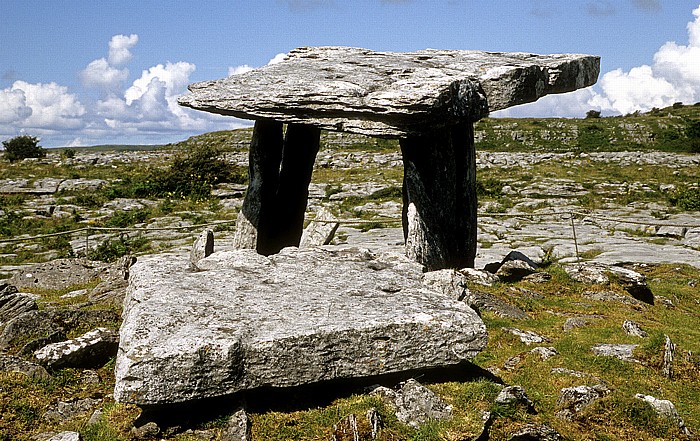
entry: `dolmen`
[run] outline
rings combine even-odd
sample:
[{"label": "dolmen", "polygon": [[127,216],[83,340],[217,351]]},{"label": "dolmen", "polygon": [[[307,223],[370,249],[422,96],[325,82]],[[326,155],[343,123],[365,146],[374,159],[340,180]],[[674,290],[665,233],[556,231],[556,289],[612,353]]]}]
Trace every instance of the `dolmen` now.
[{"label": "dolmen", "polygon": [[[476,174],[473,123],[494,110],[533,101],[546,94],[567,92],[595,83],[599,72],[598,56],[428,50],[406,53],[391,53],[344,47],[296,48],[282,62],[220,80],[193,84],[178,103],[196,109],[255,120],[249,155],[249,186],[237,223],[233,249],[208,253],[193,265],[186,256],[167,254],[143,257],[131,267],[116,365],[115,400],[146,406],[158,406],[233,395],[263,388],[284,388],[461,365],[487,346],[486,326],[475,312],[448,290],[423,283],[425,271],[473,266],[476,249]],[[307,249],[299,248],[310,179],[322,129],[399,139],[404,163],[403,202],[404,254],[376,254],[369,250],[331,245]]]}]

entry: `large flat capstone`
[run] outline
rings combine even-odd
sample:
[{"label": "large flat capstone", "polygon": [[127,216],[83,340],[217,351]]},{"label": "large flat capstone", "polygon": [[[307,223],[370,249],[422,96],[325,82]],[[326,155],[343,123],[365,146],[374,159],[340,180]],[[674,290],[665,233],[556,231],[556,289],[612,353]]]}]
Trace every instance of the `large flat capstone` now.
[{"label": "large flat capstone", "polygon": [[268,119],[288,123],[302,123],[329,130],[352,132],[371,136],[402,137],[421,134],[464,121],[477,121],[492,111],[534,101],[547,94],[568,92],[594,84],[598,77],[600,57],[576,54],[539,55],[526,53],[499,53],[469,50],[424,50],[413,52],[377,52],[365,49],[333,46],[329,47],[306,47],[292,50],[282,62],[223,79],[189,85],[190,93],[179,98],[179,104],[196,109],[253,120]]},{"label": "large flat capstone", "polygon": [[486,326],[471,308],[421,284],[422,266],[396,254],[375,255],[364,249],[327,247],[304,250],[285,248],[278,254],[266,257],[249,250],[217,252],[198,262],[199,272],[188,272],[187,256],[163,255],[142,258],[131,268],[129,290],[125,301],[116,368],[115,400],[142,405],[166,404],[226,395],[259,387],[288,387],[328,380],[364,377],[409,370],[453,365],[473,357],[487,345]]}]

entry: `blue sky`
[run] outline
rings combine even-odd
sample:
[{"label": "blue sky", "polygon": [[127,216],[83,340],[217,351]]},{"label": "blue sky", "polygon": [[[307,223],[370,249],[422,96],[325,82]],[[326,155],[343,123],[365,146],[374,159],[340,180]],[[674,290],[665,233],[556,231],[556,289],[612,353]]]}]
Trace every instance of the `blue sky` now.
[{"label": "blue sky", "polygon": [[700,101],[700,0],[194,0],[190,1],[50,0],[0,0],[0,134],[0,140],[25,133],[41,137],[44,147],[90,145],[108,143],[130,144],[174,142],[202,132],[240,127],[250,122],[180,108],[175,101],[189,83],[221,77],[265,64],[298,46],[339,45],[362,47],[383,51],[410,51],[428,48],[549,53],[588,53],[602,56],[601,75],[597,86],[570,94],[547,97],[535,103],[498,112],[493,116],[582,117],[588,109],[598,109],[606,116],[666,106],[678,101],[692,103]]}]

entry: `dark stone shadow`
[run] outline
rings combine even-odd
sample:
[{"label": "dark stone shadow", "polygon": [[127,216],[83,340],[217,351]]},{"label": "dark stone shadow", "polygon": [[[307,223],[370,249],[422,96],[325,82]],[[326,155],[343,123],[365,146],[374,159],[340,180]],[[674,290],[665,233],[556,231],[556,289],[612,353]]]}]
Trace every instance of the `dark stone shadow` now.
[{"label": "dark stone shadow", "polygon": [[273,387],[263,387],[227,396],[183,403],[143,407],[143,412],[134,425],[138,427],[149,422],[155,422],[161,428],[185,429],[231,413],[242,406],[248,411],[259,413],[270,411],[291,412],[330,405],[336,399],[348,397],[354,394],[367,392],[376,385],[394,388],[400,383],[412,378],[422,383],[466,382],[484,378],[499,384],[505,384],[501,378],[486,370],[470,362],[463,362],[454,366],[426,369],[421,369],[361,378],[332,380],[307,385],[283,388]]}]

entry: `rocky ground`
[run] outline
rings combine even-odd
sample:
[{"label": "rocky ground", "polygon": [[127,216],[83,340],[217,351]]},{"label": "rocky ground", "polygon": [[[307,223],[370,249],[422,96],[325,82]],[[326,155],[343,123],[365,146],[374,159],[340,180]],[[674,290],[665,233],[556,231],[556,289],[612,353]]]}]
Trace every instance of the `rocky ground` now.
[{"label": "rocky ground", "polygon": [[[452,376],[422,381],[428,388],[410,383],[354,398],[340,394],[329,404],[313,403],[325,423],[315,422],[313,410],[294,409],[282,414],[269,407],[251,405],[247,416],[231,409],[207,421],[172,427],[156,421],[137,421],[139,409],[113,403],[114,357],[121,310],[131,259],[108,264],[77,259],[55,260],[46,245],[28,242],[5,254],[1,271],[11,276],[0,295],[0,407],[0,439],[48,439],[65,430],[64,439],[108,439],[240,439],[240,426],[255,439],[328,439],[335,430],[336,440],[355,430],[376,432],[384,419],[383,439],[488,439],[539,439],[620,439],[689,438],[699,428],[698,319],[700,264],[700,212],[679,209],[674,203],[674,191],[697,184],[700,156],[656,152],[544,153],[479,152],[478,163],[485,190],[480,202],[478,268],[490,271],[462,270],[423,281],[444,290],[480,312],[489,332],[489,345],[473,362],[481,371],[470,383]],[[377,153],[331,148],[320,151],[310,192],[309,219],[323,206],[342,221],[332,243],[337,247],[356,247],[378,253],[401,253],[401,154],[381,149]],[[83,205],[75,190],[95,191],[115,178],[62,178],[19,176],[0,181],[0,193],[25,196],[14,210],[31,219],[47,219],[78,215],[84,223],[162,203],[145,199],[113,199],[100,206]],[[162,244],[162,249],[185,256],[200,230],[166,230],[199,223],[189,212],[178,211],[134,225],[149,230],[132,233]],[[72,167],[123,167],[127,162],[162,160],[162,153],[83,153],[69,160],[50,155],[47,161],[71,161]],[[226,219],[240,207],[244,190],[240,185],[221,185],[214,193],[219,201],[209,220]],[[414,412],[401,406],[412,389],[437,401],[418,417],[403,417]],[[110,231],[71,236],[71,249],[78,255],[101,241]],[[22,251],[33,251],[50,262],[40,265],[12,261]],[[217,228],[215,250],[230,249],[231,230]],[[244,152],[230,152],[227,160],[245,166],[247,159]],[[453,423],[432,423],[444,417]],[[149,253],[161,253],[160,244]]]}]

